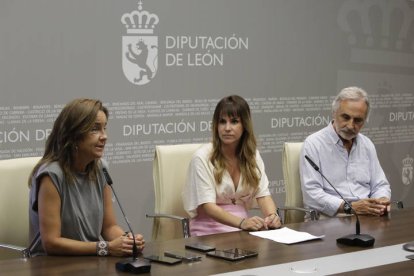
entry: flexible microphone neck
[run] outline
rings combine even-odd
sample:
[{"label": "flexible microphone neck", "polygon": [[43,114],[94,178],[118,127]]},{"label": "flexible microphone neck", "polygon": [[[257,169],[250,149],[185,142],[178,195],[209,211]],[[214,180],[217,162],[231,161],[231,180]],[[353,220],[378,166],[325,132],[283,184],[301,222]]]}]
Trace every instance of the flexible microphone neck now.
[{"label": "flexible microphone neck", "polygon": [[360,223],[359,218],[356,212],[352,207],[352,206],[342,195],[334,186],[324,175],[320,170],[320,168],[306,155],[305,154],[305,158],[309,163],[326,181],[335,191],[340,197],[344,202],[350,206],[351,210],[355,216],[356,218],[356,234],[359,235],[360,233]]},{"label": "flexible microphone neck", "polygon": [[103,168],[103,173],[107,183],[110,186],[115,197],[118,205],[122,213],[127,225],[129,230],[131,233],[133,237],[133,245],[132,256],[133,260],[137,260],[138,258],[138,252],[136,244],[135,237],[134,233],[127,217],[122,207],[115,191],[112,185],[114,183],[113,182],[106,168]]}]

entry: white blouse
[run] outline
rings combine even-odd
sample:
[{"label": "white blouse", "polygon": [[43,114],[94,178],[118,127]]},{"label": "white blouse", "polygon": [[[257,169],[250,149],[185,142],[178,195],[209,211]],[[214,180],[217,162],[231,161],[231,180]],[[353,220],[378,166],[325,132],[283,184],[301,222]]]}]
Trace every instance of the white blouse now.
[{"label": "white blouse", "polygon": [[188,169],[186,182],[182,194],[184,208],[192,219],[197,216],[197,207],[202,204],[207,203],[215,203],[219,205],[232,204],[242,205],[247,209],[252,208],[257,202],[253,200],[270,194],[268,187],[269,182],[265,170],[264,162],[256,149],[256,160],[259,172],[261,176],[258,188],[255,191],[243,184],[243,180],[241,175],[236,191],[232,178],[226,169],[223,175],[222,182],[217,185],[214,178],[214,169],[213,164],[209,161],[209,157],[212,150],[212,144],[208,143],[195,152],[193,156]]}]

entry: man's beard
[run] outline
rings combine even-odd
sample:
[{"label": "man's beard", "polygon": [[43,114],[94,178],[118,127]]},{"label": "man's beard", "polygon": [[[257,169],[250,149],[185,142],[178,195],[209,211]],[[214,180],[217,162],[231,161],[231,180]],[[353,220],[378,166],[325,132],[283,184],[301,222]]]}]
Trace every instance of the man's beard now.
[{"label": "man's beard", "polygon": [[349,140],[349,141],[353,139],[357,136],[357,133],[354,131],[350,131],[350,130],[346,128],[343,128],[339,130],[338,134],[341,138],[345,140]]}]

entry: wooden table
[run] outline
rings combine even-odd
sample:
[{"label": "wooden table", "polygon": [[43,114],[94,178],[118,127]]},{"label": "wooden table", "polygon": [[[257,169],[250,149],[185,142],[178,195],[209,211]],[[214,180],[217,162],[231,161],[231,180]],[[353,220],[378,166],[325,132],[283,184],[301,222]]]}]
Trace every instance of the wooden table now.
[{"label": "wooden table", "polygon": [[[194,252],[203,256],[201,262],[191,263],[186,263],[170,266],[152,263],[150,275],[178,275],[182,276],[207,275],[227,272],[272,265],[357,251],[367,249],[363,248],[340,245],[335,242],[337,238],[355,232],[355,217],[335,218],[312,222],[292,224],[287,225],[291,229],[308,232],[315,235],[325,235],[324,239],[305,242],[292,245],[287,245],[256,237],[244,231],[199,237],[192,237],[188,239],[179,239],[162,242],[148,242],[144,254],[162,254],[167,250],[183,250],[186,242],[200,242],[214,246],[218,249],[226,249],[237,247],[259,251],[259,256],[237,262],[233,262],[207,257],[202,253]],[[6,259],[0,260],[0,275],[127,275],[115,270],[115,264],[121,259],[114,257],[67,257],[46,256],[23,259],[8,251]],[[361,225],[361,233],[371,234],[376,240],[373,248],[414,241],[414,208],[393,211],[388,217],[360,217]],[[344,273],[347,275],[395,275],[412,275],[414,270],[414,261],[406,261],[404,262]],[[0,249],[0,255],[4,256],[4,249]]]}]

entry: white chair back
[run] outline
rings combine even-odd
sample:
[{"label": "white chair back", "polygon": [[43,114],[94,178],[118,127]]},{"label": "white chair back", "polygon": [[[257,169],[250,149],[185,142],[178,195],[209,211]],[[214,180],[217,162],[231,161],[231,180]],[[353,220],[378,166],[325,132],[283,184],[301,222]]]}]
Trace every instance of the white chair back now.
[{"label": "white chair back", "polygon": [[[155,214],[168,214],[183,217],[189,217],[183,208],[182,197],[182,190],[186,179],[188,167],[194,152],[204,144],[179,144],[177,145],[158,145],[155,149],[155,156],[153,162],[153,175],[155,198]],[[179,221],[165,218],[154,218],[152,240],[165,240],[183,237],[183,230]]]},{"label": "white chair back", "polygon": [[[286,196],[285,201],[285,206],[303,208],[303,199],[301,187],[299,164],[301,150],[303,146],[302,142],[283,143],[284,144],[282,155],[283,172],[285,187]],[[287,223],[300,222],[304,221],[304,213],[293,210],[287,210],[285,214],[284,222]]]},{"label": "white chair back", "polygon": [[41,157],[29,157],[25,158],[18,158],[14,159],[0,160],[0,244],[9,244],[21,246],[28,246],[29,232],[29,194],[28,181],[30,173]]}]

